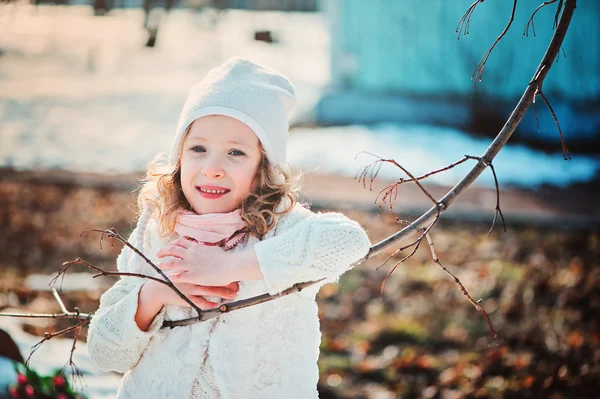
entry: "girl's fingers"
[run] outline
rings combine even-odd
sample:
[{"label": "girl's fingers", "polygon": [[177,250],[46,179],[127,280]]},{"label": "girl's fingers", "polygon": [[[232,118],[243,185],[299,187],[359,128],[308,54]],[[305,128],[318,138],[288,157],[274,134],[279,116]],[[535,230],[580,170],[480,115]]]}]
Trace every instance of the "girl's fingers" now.
[{"label": "girl's fingers", "polygon": [[223,287],[205,286],[184,282],[175,282],[176,286],[183,294],[188,296],[193,295],[215,296],[220,297],[226,299],[232,299],[236,297],[238,290],[237,288],[233,289],[226,287],[228,286]]},{"label": "girl's fingers", "polygon": [[192,302],[202,310],[206,310],[213,309],[219,306],[216,302],[211,302],[207,300],[201,296],[193,296],[190,298]]},{"label": "girl's fingers", "polygon": [[167,256],[171,256],[183,259],[186,253],[186,248],[180,246],[172,245],[167,245],[161,249],[157,252],[157,256],[158,258],[162,258]]},{"label": "girl's fingers", "polygon": [[169,243],[169,245],[178,246],[184,248],[189,248],[189,247],[192,242],[188,238],[184,237],[181,237]]},{"label": "girl's fingers", "polygon": [[196,286],[196,287],[193,291],[193,295],[217,296],[218,297],[228,299],[232,299],[238,294],[234,291],[221,287]]},{"label": "girl's fingers", "polygon": [[230,290],[237,292],[239,289],[239,283],[237,282],[233,282],[225,286],[224,287]]},{"label": "girl's fingers", "polygon": [[183,260],[179,259],[168,259],[160,261],[156,264],[161,270],[176,270],[181,272],[182,271],[187,271],[187,267],[185,262]]},{"label": "girl's fingers", "polygon": [[189,271],[184,269],[172,273],[168,276],[172,281],[176,281],[179,283],[185,284],[186,282],[186,278],[189,277]]}]

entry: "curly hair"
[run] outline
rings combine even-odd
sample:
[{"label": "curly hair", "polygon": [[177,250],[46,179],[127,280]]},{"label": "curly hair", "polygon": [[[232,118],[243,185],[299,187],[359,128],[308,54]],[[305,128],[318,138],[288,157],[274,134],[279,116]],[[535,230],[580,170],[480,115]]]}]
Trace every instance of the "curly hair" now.
[{"label": "curly hair", "polygon": [[[299,200],[302,176],[290,166],[288,172],[279,166],[272,167],[260,142],[261,160],[255,174],[251,192],[239,205],[241,216],[247,227],[249,234],[262,240],[265,234],[275,226],[275,217],[289,213]],[[194,211],[184,195],[181,184],[181,164],[179,155],[176,165],[168,165],[168,154],[160,153],[149,164],[145,179],[141,181],[141,185],[137,201],[138,205],[138,217],[147,206],[151,204],[155,206],[155,216],[158,222],[160,233],[163,237],[173,235],[177,217],[183,210]],[[282,210],[276,212],[276,208],[283,199],[287,199],[286,207]]]}]

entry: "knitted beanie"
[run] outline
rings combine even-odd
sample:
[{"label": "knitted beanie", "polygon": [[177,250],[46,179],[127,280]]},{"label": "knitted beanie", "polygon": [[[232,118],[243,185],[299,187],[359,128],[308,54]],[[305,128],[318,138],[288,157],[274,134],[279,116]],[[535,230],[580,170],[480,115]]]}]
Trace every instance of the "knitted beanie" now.
[{"label": "knitted beanie", "polygon": [[198,118],[209,115],[221,115],[231,117],[242,122],[252,129],[260,141],[271,164],[278,165],[285,161],[289,123],[289,119],[293,114],[296,105],[295,90],[289,79],[275,70],[240,57],[235,57],[228,60],[223,64],[209,71],[205,78],[191,88],[180,116],[169,160],[172,165],[176,162],[186,130]]},{"label": "knitted beanie", "polygon": [[[286,156],[289,121],[293,114],[296,105],[295,88],[287,77],[273,69],[240,57],[233,57],[220,66],[214,68],[199,82],[191,88],[179,118],[174,140],[169,157],[169,165],[176,165],[184,136],[189,126],[197,119],[209,115],[221,115],[231,117],[242,122],[252,129],[260,141],[272,166],[282,166]],[[136,244],[141,250],[147,224],[156,208],[149,203],[138,221],[136,238]]]}]

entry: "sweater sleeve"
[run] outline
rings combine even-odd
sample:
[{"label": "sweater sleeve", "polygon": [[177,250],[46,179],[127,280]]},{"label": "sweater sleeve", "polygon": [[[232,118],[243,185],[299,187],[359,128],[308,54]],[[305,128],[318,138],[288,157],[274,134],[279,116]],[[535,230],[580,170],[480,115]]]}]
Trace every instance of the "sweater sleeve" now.
[{"label": "sweater sleeve", "polygon": [[318,285],[334,282],[355,262],[359,260],[368,253],[371,245],[368,236],[358,223],[339,213],[332,212],[315,214],[303,208],[286,221],[283,226],[285,230],[256,244],[255,249],[261,270],[269,294],[274,295],[290,287],[296,283],[318,280],[324,278],[328,279]]},{"label": "sweater sleeve", "polygon": [[[165,307],[160,311],[152,322],[147,331],[140,330],[135,321],[135,315],[137,311],[139,291],[145,282],[143,278],[131,277],[122,277],[116,284],[103,294],[100,300],[100,306],[93,316],[89,326],[87,346],[91,357],[102,371],[115,371],[123,373],[134,367],[141,357],[152,336],[156,333],[161,326],[164,319]],[[124,247],[117,259],[117,266],[120,271],[128,271],[136,255],[129,248]],[[130,242],[135,245],[131,240],[135,237],[135,230],[131,235]]]}]

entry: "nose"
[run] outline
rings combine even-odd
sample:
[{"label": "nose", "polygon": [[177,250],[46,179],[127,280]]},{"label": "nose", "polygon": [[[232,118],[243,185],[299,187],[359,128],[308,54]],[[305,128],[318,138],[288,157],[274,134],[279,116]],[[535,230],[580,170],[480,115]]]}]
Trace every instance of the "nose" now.
[{"label": "nose", "polygon": [[208,178],[213,178],[217,179],[223,177],[225,173],[222,166],[222,162],[215,157],[210,157],[212,158],[207,159],[205,164],[202,166],[201,173]]}]

